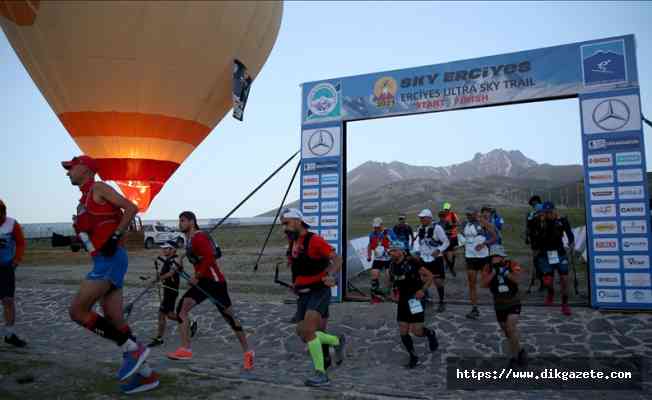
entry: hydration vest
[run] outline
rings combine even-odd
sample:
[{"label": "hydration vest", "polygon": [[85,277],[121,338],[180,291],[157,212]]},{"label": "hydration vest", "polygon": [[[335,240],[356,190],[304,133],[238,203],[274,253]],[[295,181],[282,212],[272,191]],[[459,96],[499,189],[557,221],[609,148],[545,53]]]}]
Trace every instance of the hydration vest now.
[{"label": "hydration vest", "polygon": [[[509,279],[504,279],[502,283],[501,280],[496,270],[496,274],[492,279],[489,286],[490,290],[494,297],[505,298],[510,298],[515,296],[518,292],[518,285]],[[504,266],[508,267],[511,273],[512,269],[512,260],[505,260]],[[499,290],[499,287],[502,284],[506,285],[509,291],[501,293]]]},{"label": "hydration vest", "polygon": [[123,216],[122,210],[118,207],[107,202],[106,204],[99,204],[93,200],[93,188],[96,182],[89,182],[81,187],[82,195],[77,208],[77,214],[75,218],[73,226],[78,234],[84,232],[88,234],[95,249],[100,249],[115,231],[120,223]]},{"label": "hydration vest", "polygon": [[16,221],[12,218],[6,217],[4,223],[0,227],[0,267],[10,266],[16,254],[16,243],[13,235],[13,231],[15,226]]},{"label": "hydration vest", "polygon": [[[190,263],[194,265],[198,264],[202,258],[194,253],[192,249],[192,237],[186,242],[186,256]],[[216,243],[210,234],[205,233],[210,242],[213,250],[213,254],[216,260],[221,258],[222,254],[221,249]],[[204,233],[203,231],[198,231],[197,233],[201,232]]]},{"label": "hydration vest", "polygon": [[428,241],[424,244],[430,247],[436,247],[440,246],[444,243],[434,236],[435,226],[439,224],[432,224],[427,227],[420,226],[418,230],[417,236],[419,240],[419,244],[422,245],[422,241],[424,240]]},{"label": "hydration vest", "polygon": [[304,288],[309,288],[316,289],[325,287],[321,279],[326,276],[325,270],[330,266],[330,259],[313,259],[308,256],[308,250],[310,241],[315,233],[307,232],[303,239],[303,246],[301,247],[297,256],[293,258],[292,251],[295,241],[290,241],[287,253],[290,261],[293,281],[295,288],[299,289]]}]

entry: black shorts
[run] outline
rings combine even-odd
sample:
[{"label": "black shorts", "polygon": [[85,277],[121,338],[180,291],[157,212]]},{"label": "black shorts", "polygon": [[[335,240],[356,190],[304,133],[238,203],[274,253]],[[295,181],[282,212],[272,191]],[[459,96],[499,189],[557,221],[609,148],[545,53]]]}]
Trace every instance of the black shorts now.
[{"label": "black shorts", "polygon": [[0,266],[0,299],[9,298],[13,298],[15,294],[15,268],[12,266]]},{"label": "black shorts", "polygon": [[201,289],[215,299],[220,305],[215,304],[218,309],[221,307],[228,308],[232,305],[228,292],[227,285],[225,281],[218,282],[208,279],[199,279],[198,286],[193,286],[189,289],[186,292],[182,297],[177,306],[177,313],[179,313],[185,298],[190,298],[194,300],[197,305],[201,303],[208,298],[200,289]]},{"label": "black shorts", "polygon": [[331,290],[327,287],[322,288],[312,289],[306,293],[300,293],[297,302],[297,310],[295,316],[295,320],[299,321],[303,321],[304,318],[307,311],[315,311],[319,313],[322,318],[329,318],[329,308],[331,296]]},{"label": "black shorts", "polygon": [[381,270],[381,271],[389,267],[390,261],[378,260],[374,260],[372,264],[371,269]]},{"label": "black shorts", "polygon": [[160,305],[159,312],[166,314],[173,312],[175,309],[176,301],[178,296],[178,292],[164,287],[163,294],[163,298]]},{"label": "black shorts", "polygon": [[510,314],[514,314],[519,315],[521,312],[521,304],[519,303],[520,304],[516,304],[506,307],[495,308],[496,317],[498,322],[506,322],[508,317]]},{"label": "black shorts", "polygon": [[[413,324],[418,323],[425,323],[425,313],[421,312],[416,314],[411,314],[410,307],[408,301],[403,301],[399,300],[397,307],[397,321],[400,322]],[[423,309],[425,309],[425,305],[423,301],[421,301]]]},{"label": "black shorts", "polygon": [[441,279],[445,279],[445,266],[443,257],[437,257],[431,262],[423,262],[424,267],[429,271],[436,277]]},{"label": "black shorts", "polygon": [[449,238],[449,243],[450,243],[448,247],[444,252],[451,252],[455,251],[458,246],[459,246],[459,242],[457,237],[453,237],[455,238]]},{"label": "black shorts", "polygon": [[484,257],[482,258],[466,258],[466,264],[467,270],[479,271],[483,269],[482,268],[490,263],[489,257]]}]

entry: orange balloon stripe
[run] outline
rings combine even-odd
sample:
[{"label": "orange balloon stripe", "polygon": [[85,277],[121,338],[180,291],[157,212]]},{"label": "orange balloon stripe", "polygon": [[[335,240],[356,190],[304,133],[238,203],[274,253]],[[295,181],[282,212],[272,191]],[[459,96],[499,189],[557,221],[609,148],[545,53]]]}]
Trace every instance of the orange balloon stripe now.
[{"label": "orange balloon stripe", "polygon": [[60,114],[59,118],[72,137],[107,136],[155,138],[184,142],[197,147],[210,132],[211,128],[205,125],[189,120],[161,115],[130,112],[102,112],[84,111],[82,112],[67,112]]},{"label": "orange balloon stripe", "polygon": [[33,7],[29,5],[27,0],[0,0],[0,15],[6,18],[20,26],[29,26],[33,25],[36,18],[36,14],[34,9],[38,10],[39,6],[40,0],[33,0],[29,1]]}]

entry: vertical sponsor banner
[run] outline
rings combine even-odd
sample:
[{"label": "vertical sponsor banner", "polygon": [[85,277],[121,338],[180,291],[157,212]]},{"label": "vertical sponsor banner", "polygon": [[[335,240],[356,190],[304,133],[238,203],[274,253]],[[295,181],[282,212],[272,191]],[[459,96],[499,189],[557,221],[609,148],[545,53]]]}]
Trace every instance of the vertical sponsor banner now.
[{"label": "vertical sponsor banner", "polygon": [[[650,216],[644,140],[642,129],[639,90],[635,88],[580,94],[580,101],[585,172],[585,184],[590,277],[592,290],[591,304],[596,308],[611,309],[652,309],[652,270],[650,266]],[[606,73],[601,75],[600,66],[586,64],[584,74],[597,84],[608,78]],[[617,54],[620,42],[609,43],[609,51]],[[598,49],[593,56],[605,50]]]},{"label": "vertical sponsor banner", "polygon": [[[342,130],[340,122],[335,122],[303,125],[301,135],[301,179],[300,208],[309,223],[311,231],[320,235],[333,247],[340,256],[343,254],[342,235],[342,186],[341,182],[342,172],[341,152],[342,140]],[[336,104],[339,100],[338,96],[339,88],[329,84],[310,88],[304,88],[307,109],[315,109],[307,114],[308,120],[312,122],[321,119],[330,120],[337,114]],[[342,301],[342,287],[346,284],[340,272],[337,286],[332,289],[333,301]]]}]

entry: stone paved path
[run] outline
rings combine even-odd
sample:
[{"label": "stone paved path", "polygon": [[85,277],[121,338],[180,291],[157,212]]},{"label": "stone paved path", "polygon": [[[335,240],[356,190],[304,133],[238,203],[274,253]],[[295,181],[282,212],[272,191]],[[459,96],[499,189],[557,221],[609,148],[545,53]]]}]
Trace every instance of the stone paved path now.
[{"label": "stone paved path", "polygon": [[[504,344],[491,307],[481,307],[481,317],[477,322],[465,319],[468,306],[450,305],[445,313],[430,315],[429,325],[436,328],[440,341],[440,350],[433,354],[427,353],[424,340],[416,339],[417,351],[424,356],[422,368],[410,372],[402,367],[407,358],[397,333],[394,305],[389,303],[374,305],[363,303],[336,304],[331,307],[331,331],[348,335],[347,361],[330,373],[334,383],[330,391],[306,389],[300,386],[311,366],[303,344],[294,334],[294,325],[287,322],[294,312],[294,306],[271,301],[245,301],[250,297],[244,294],[234,294],[237,310],[256,350],[257,367],[249,382],[240,375],[241,353],[230,330],[210,304],[203,304],[196,313],[201,330],[193,343],[195,358],[188,362],[174,362],[164,357],[165,352],[173,350],[178,343],[176,324],[169,324],[166,344],[154,350],[150,359],[163,376],[181,377],[193,390],[206,389],[199,398],[221,398],[244,391],[246,398],[381,398],[494,398],[508,396],[515,398],[577,398],[584,397],[615,398],[624,396],[623,392],[532,391],[524,392],[446,391],[445,358],[453,356],[502,356]],[[0,363],[28,358],[48,363],[56,371],[46,379],[57,379],[56,368],[86,369],[105,380],[117,369],[119,358],[115,346],[90,334],[68,320],[67,308],[74,289],[70,286],[45,286],[19,289],[19,329],[31,343],[27,350],[14,350],[0,344]],[[652,360],[652,314],[604,314],[585,308],[575,308],[573,317],[567,318],[560,314],[558,308],[532,307],[524,307],[520,324],[523,340],[531,356],[615,356],[640,355]],[[130,319],[132,328],[141,339],[148,340],[155,331],[158,303],[150,296],[135,309]],[[29,397],[48,387],[48,382],[37,376],[31,390],[28,385],[16,386],[8,375],[0,378],[0,387],[14,395],[24,393]],[[652,380],[649,373],[645,392],[626,392],[628,399],[652,398]],[[111,398],[117,395],[114,387],[92,394],[91,398]],[[133,298],[141,289],[126,289],[127,299]],[[209,389],[215,382],[221,382],[221,391]],[[171,392],[163,387],[156,392],[159,397]],[[83,385],[83,377],[76,382]]]}]

